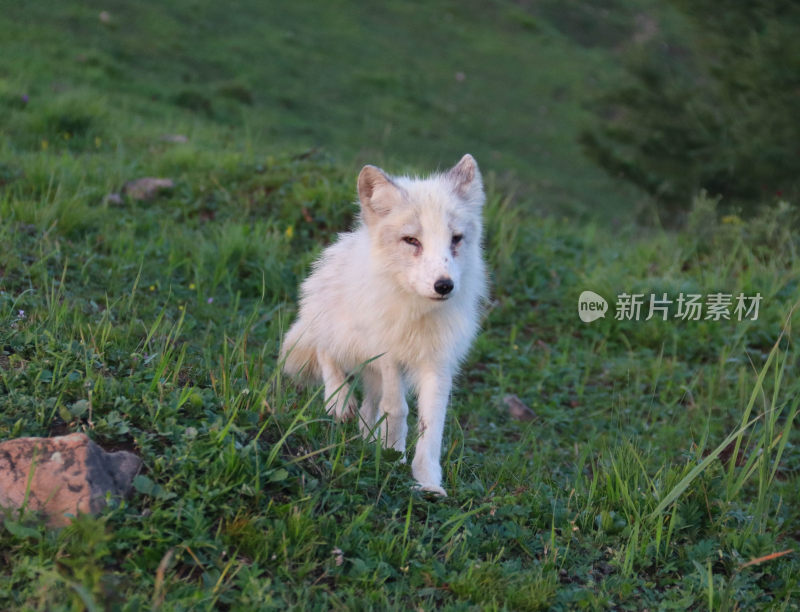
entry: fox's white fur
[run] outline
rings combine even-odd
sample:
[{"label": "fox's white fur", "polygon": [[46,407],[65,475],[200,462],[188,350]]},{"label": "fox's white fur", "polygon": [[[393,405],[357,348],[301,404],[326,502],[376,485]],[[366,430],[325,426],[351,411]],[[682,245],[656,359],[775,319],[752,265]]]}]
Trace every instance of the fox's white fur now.
[{"label": "fox's white fur", "polygon": [[[482,209],[485,199],[480,172],[474,159],[468,153],[450,171],[425,178],[391,177],[375,166],[364,166],[357,179],[361,212],[358,225],[323,252],[309,277],[302,283],[299,316],[283,340],[282,353],[285,371],[298,379],[324,382],[327,410],[341,420],[357,414],[363,434],[378,433],[384,445],[404,453],[408,428],[406,394],[409,387],[417,392],[419,435],[411,473],[422,488],[444,495],[440,457],[446,407],[454,376],[477,331],[481,305],[488,289],[482,254]],[[347,375],[362,366],[363,400],[360,410],[349,386]]]}]

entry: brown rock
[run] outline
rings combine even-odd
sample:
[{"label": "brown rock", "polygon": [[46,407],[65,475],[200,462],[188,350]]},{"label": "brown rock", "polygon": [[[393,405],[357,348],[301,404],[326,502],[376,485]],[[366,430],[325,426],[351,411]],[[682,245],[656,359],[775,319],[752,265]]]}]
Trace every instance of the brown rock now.
[{"label": "brown rock", "polygon": [[19,438],[0,443],[0,507],[14,509],[24,508],[43,514],[51,527],[65,526],[70,520],[66,514],[97,513],[105,506],[107,492],[116,497],[128,496],[132,482],[141,465],[141,460],[134,454],[123,451],[108,453],[81,433],[51,438]]},{"label": "brown rock", "polygon": [[123,192],[131,198],[137,200],[149,201],[156,197],[160,192],[174,188],[174,184],[171,179],[146,177],[127,182],[123,188]]},{"label": "brown rock", "polygon": [[511,394],[504,396],[503,403],[507,406],[509,414],[512,418],[522,421],[529,421],[536,418],[536,414],[515,394]]}]

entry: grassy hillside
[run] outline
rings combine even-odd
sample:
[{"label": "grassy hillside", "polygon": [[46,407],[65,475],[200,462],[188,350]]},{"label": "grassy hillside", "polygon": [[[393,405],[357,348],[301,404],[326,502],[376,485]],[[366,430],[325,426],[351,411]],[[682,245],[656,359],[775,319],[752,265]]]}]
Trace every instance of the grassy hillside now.
[{"label": "grassy hillside", "polygon": [[[510,2],[391,3],[376,10],[363,10],[355,3],[240,2],[220,4],[183,0],[167,3],[67,3],[46,1],[5,6],[0,31],[3,47],[0,70],[6,95],[27,94],[29,111],[56,103],[65,96],[108,109],[116,125],[115,138],[142,136],[145,129],[181,130],[195,137],[211,121],[235,148],[276,153],[322,147],[353,170],[365,162],[394,163],[407,168],[444,166],[468,151],[482,161],[486,170],[518,177],[517,186],[529,194],[535,209],[582,211],[628,211],[642,196],[612,181],[582,155],[576,136],[590,119],[584,102],[621,72],[614,61],[613,50],[635,45],[632,23],[636,9],[653,3],[611,2],[604,11],[576,2],[566,12],[546,2],[535,8],[521,8]],[[23,117],[9,121],[15,134],[30,132]],[[27,146],[39,147],[39,138],[30,137]]]},{"label": "grassy hillside", "polygon": [[[579,96],[614,74],[615,42],[632,34],[609,16],[604,28],[585,28],[576,2],[566,14],[547,2],[525,11],[512,3],[429,3],[362,13],[345,3],[213,6],[190,2],[159,5],[41,3],[3,7],[0,30],[0,439],[83,431],[105,448],[134,450],[146,464],[131,500],[55,533],[17,512],[4,516],[0,533],[0,609],[496,609],[791,608],[800,602],[800,493],[797,418],[800,384],[795,336],[800,277],[796,239],[781,209],[744,224],[737,217],[718,218],[711,199],[697,198],[686,232],[674,233],[530,214],[541,207],[628,211],[636,201],[582,159],[572,138],[585,118]],[[390,170],[420,170],[455,161],[469,149],[489,176],[486,253],[493,276],[493,299],[451,402],[444,443],[446,500],[414,493],[409,466],[325,417],[318,390],[301,391],[281,376],[276,360],[280,338],[294,315],[297,285],[322,247],[351,223],[357,164],[377,160]],[[620,293],[762,295],[756,321],[618,321],[611,315],[587,325],[577,317],[578,295],[590,288],[614,302]],[[107,197],[143,175],[169,177],[176,185],[151,201]],[[533,409],[533,421],[515,421],[502,399],[512,393]],[[510,196],[507,169],[515,170],[520,196]],[[624,15],[645,5],[614,3]]]}]

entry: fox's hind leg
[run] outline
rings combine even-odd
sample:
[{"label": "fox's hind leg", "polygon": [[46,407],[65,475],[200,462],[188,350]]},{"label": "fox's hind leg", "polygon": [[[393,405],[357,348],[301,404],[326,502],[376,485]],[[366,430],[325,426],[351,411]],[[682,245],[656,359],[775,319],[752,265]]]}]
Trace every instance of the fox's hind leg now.
[{"label": "fox's hind leg", "polygon": [[343,371],[330,356],[322,350],[317,349],[317,358],[321,371],[325,389],[326,412],[333,414],[337,420],[347,420],[357,413],[357,405],[356,398],[352,395],[350,386],[347,382]]},{"label": "fox's hind leg", "polygon": [[370,440],[374,441],[377,434],[374,430],[378,419],[378,411],[381,398],[381,387],[382,383],[381,376],[379,371],[370,367],[365,367],[362,373],[362,377],[364,392],[364,398],[359,413],[359,427],[363,437]]},{"label": "fox's hind leg", "polygon": [[406,388],[399,365],[391,361],[387,355],[380,359],[381,387],[381,396],[379,404],[379,419],[383,417],[380,427],[381,440],[385,448],[392,448],[404,454],[408,427],[407,423],[408,407],[405,396]]}]

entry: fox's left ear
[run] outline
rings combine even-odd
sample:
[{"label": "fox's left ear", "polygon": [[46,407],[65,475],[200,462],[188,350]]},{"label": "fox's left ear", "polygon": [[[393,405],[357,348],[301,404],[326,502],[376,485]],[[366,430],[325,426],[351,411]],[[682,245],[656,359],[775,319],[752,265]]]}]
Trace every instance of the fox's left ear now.
[{"label": "fox's left ear", "polygon": [[475,205],[482,206],[484,202],[484,195],[481,175],[476,160],[469,154],[465,154],[461,159],[454,167],[447,171],[446,175],[452,182],[456,193],[470,203]]}]

